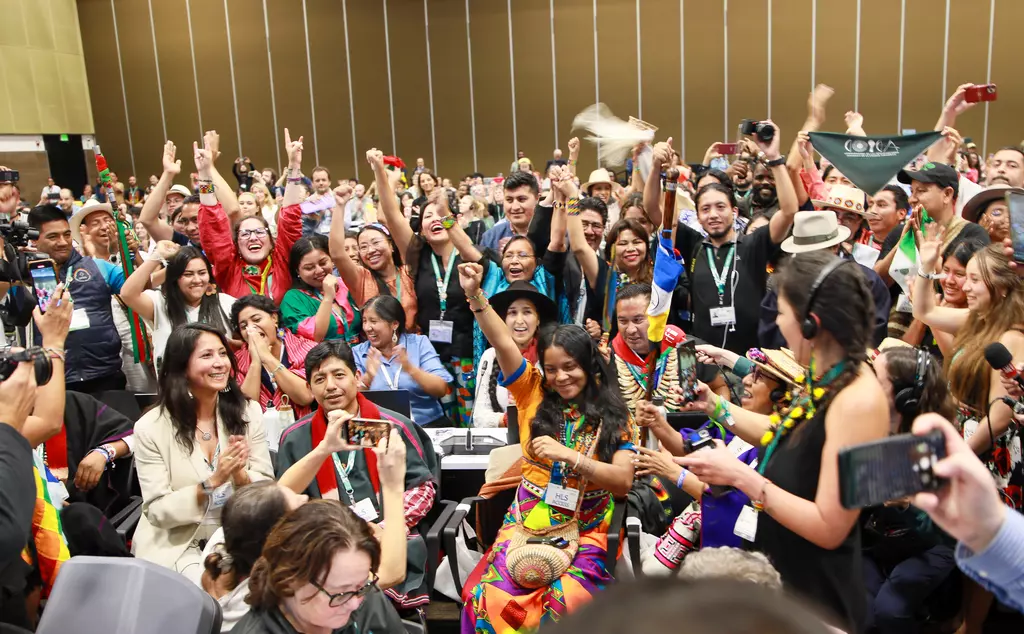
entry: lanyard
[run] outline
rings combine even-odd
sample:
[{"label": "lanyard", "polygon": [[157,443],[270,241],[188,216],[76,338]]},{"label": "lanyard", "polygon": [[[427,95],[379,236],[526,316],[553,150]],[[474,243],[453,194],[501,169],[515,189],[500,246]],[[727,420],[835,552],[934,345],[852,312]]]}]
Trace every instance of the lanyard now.
[{"label": "lanyard", "polygon": [[350,503],[355,503],[354,493],[354,489],[348,476],[354,467],[355,455],[355,449],[349,452],[347,460],[344,462],[341,461],[337,452],[333,453],[332,456],[338,476],[341,479],[343,487]]},{"label": "lanyard", "polygon": [[[579,418],[574,421],[570,419],[566,416],[564,422],[564,445],[569,449],[575,448],[575,441],[574,436],[577,429],[582,429],[586,416],[581,414]],[[565,478],[566,471],[568,471],[568,464],[555,461],[552,465],[551,482],[557,485],[561,485]]]},{"label": "lanyard", "polygon": [[254,286],[246,279],[243,278],[246,284],[250,289],[253,294],[265,295],[272,264],[272,256],[268,256],[267,262],[261,275],[260,287],[258,293]]},{"label": "lanyard", "polygon": [[437,287],[440,303],[440,319],[443,320],[447,304],[447,290],[457,254],[456,250],[453,248],[448,259],[448,262],[444,276],[442,280],[438,264],[438,257],[432,254],[431,261]]},{"label": "lanyard", "polygon": [[396,268],[396,275],[395,279],[396,289],[396,293],[395,297],[401,302],[401,271]]},{"label": "lanyard", "polygon": [[216,469],[217,464],[220,452],[220,446],[219,441],[217,445],[216,444],[214,455],[212,461],[209,461],[203,458],[212,474]]},{"label": "lanyard", "polygon": [[391,390],[397,390],[400,376],[402,369],[400,365],[393,378],[389,375],[382,361],[379,371],[383,376],[388,385]]},{"label": "lanyard", "polygon": [[735,243],[732,243],[724,263],[722,272],[719,272],[716,266],[713,253],[714,247],[705,249],[710,269],[712,273],[719,297],[719,305],[723,305],[726,282],[728,277],[735,253]]}]

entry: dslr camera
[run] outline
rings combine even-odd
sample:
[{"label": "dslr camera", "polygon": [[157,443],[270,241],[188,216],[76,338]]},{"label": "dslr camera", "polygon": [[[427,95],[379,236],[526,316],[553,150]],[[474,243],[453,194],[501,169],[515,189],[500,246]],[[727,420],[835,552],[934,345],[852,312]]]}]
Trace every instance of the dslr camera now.
[{"label": "dslr camera", "polygon": [[0,351],[0,382],[8,380],[15,371],[20,362],[33,362],[37,386],[42,386],[48,383],[52,376],[53,369],[51,361],[47,353],[40,347],[34,347],[14,352],[9,347]]},{"label": "dslr camera", "polygon": [[766,144],[771,142],[775,135],[775,128],[770,124],[765,122],[749,119],[743,119],[740,125],[740,130],[741,134],[749,136],[754,136]]}]

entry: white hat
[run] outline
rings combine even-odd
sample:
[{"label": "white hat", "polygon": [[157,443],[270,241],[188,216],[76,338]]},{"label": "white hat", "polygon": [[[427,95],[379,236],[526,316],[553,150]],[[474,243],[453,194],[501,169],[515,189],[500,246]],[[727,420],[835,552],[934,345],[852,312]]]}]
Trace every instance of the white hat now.
[{"label": "white hat", "polygon": [[183,185],[175,184],[169,190],[165,196],[173,194],[178,194],[186,198],[187,198],[193,194],[188,188]]},{"label": "white hat", "polygon": [[612,185],[613,183],[608,171],[603,168],[599,168],[599,169],[592,171],[587,182],[586,182],[581,186],[581,190],[588,196],[590,195],[590,187],[597,184],[607,184]]},{"label": "white hat", "polygon": [[114,218],[110,203],[101,203],[94,198],[91,198],[79,208],[75,210],[69,221],[70,228],[74,241],[80,245],[82,244],[82,238],[80,232],[80,226],[87,216],[97,212],[104,212]]},{"label": "white hat", "polygon": [[829,210],[820,211],[803,211],[797,212],[794,219],[793,234],[782,243],[781,247],[784,252],[791,253],[801,253],[824,249],[842,243],[849,237],[851,232],[849,228],[838,224],[836,212]]}]

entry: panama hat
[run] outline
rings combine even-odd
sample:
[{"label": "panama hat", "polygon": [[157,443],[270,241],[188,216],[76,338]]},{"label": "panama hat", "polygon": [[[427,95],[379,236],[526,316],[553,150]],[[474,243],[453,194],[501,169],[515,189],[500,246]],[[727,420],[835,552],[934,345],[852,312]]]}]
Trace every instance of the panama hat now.
[{"label": "panama hat", "polygon": [[835,212],[831,210],[821,211],[800,211],[795,214],[793,229],[793,235],[785,240],[781,246],[783,251],[789,253],[801,253],[821,250],[842,243],[849,237],[851,232],[849,228],[838,224],[837,216]]},{"label": "panama hat", "polygon": [[600,184],[604,184],[613,185],[613,182],[607,170],[603,168],[599,168],[599,169],[592,171],[587,182],[586,182],[581,186],[581,190],[588,196],[590,195],[590,189],[593,185]]},{"label": "panama hat", "polygon": [[102,203],[91,197],[83,206],[75,210],[69,221],[70,228],[74,241],[80,245],[82,244],[82,239],[80,231],[80,227],[82,223],[88,216],[98,212],[103,212],[109,215],[113,220],[114,216],[110,203]]}]

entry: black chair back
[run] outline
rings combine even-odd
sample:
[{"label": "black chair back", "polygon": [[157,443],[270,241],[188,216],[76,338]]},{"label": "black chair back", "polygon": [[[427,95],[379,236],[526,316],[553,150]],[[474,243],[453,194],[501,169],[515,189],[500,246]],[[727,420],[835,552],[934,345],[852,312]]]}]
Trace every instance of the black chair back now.
[{"label": "black chair back", "polygon": [[509,405],[506,410],[507,418],[507,445],[520,444],[519,424],[518,415],[518,408],[514,405]]},{"label": "black chair back", "polygon": [[411,419],[411,400],[410,393],[406,390],[368,390],[360,393],[379,407],[391,410],[406,417]]}]

